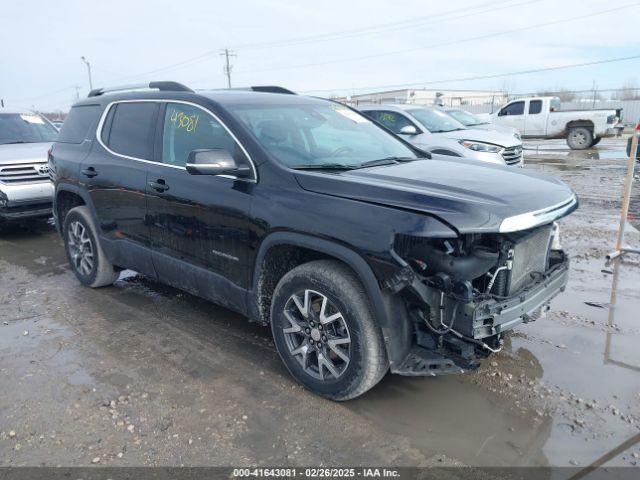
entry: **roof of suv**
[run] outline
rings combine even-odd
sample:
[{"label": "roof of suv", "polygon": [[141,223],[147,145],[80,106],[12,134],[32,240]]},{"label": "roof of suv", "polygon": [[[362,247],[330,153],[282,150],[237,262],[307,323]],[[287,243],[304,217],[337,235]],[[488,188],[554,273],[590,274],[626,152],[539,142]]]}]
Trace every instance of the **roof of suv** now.
[{"label": "roof of suv", "polygon": [[121,100],[142,100],[146,99],[153,100],[163,99],[172,100],[192,100],[199,97],[211,100],[223,106],[246,104],[284,104],[319,103],[327,101],[319,98],[292,94],[266,92],[235,89],[222,89],[218,90],[207,90],[191,92],[179,91],[134,90],[110,93],[89,97],[79,101],[74,105],[86,105],[100,103],[108,103]]}]

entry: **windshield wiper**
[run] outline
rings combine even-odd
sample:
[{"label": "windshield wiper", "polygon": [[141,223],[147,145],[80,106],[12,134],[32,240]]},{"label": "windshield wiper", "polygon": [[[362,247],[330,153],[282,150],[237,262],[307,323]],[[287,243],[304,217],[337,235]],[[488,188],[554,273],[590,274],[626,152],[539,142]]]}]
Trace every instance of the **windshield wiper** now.
[{"label": "windshield wiper", "polygon": [[324,164],[305,164],[293,166],[290,168],[297,170],[350,170],[356,168],[356,166],[337,163],[326,163]]},{"label": "windshield wiper", "polygon": [[401,162],[405,162],[415,160],[415,158],[408,157],[404,157],[390,156],[385,158],[367,161],[360,164],[355,168],[364,168],[376,166],[380,166],[400,163]]}]

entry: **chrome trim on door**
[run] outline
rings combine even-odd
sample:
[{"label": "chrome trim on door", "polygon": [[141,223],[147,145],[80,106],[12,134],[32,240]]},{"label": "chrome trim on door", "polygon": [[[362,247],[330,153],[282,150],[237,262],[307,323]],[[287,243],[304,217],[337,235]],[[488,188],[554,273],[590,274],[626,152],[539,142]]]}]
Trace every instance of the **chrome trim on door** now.
[{"label": "chrome trim on door", "polygon": [[177,169],[187,170],[184,166],[171,165],[160,162],[148,160],[121,154],[110,149],[102,140],[101,136],[105,121],[109,111],[115,105],[119,103],[173,103],[189,105],[200,109],[212,116],[227,131],[244,153],[250,164],[254,178],[241,178],[230,175],[218,175],[221,177],[257,183],[258,176],[256,167],[248,152],[234,134],[218,116],[206,108],[198,104],[188,101],[168,99],[134,99],[130,100],[116,100],[109,103],[103,112],[96,129],[96,138],[100,145],[108,152],[113,155],[123,158],[140,162]]}]

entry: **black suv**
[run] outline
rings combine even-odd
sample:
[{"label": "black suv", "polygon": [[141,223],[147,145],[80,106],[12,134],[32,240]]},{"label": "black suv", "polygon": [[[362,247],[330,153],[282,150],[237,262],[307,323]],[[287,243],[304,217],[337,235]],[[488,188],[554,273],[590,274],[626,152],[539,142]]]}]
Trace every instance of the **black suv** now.
[{"label": "black suv", "polygon": [[55,183],[55,214],[72,270],[83,284],[94,288],[112,284],[125,267],[225,306],[270,327],[279,353],[291,374],[308,389],[337,401],[353,398],[373,387],[387,371],[407,375],[436,375],[476,368],[480,359],[501,348],[503,334],[520,323],[535,320],[567,282],[568,259],[560,247],[554,221],[578,207],[574,193],[559,180],[515,169],[427,155],[347,106],[327,100],[297,95],[275,86],[197,93],[175,82],[153,82],[144,91],[96,90],[73,107],[48,158]]}]

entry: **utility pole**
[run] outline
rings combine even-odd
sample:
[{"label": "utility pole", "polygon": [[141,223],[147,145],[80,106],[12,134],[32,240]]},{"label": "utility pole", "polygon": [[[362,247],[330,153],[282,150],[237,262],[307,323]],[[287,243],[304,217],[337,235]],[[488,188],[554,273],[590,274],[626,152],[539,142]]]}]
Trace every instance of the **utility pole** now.
[{"label": "utility pole", "polygon": [[91,70],[91,66],[89,61],[83,56],[82,55],[81,59],[86,65],[87,66],[89,82],[90,90],[93,90],[92,75]]},{"label": "utility pole", "polygon": [[75,90],[76,101],[78,101],[80,99],[80,95],[79,90],[80,92],[80,86],[77,86],[77,85],[73,87]]},{"label": "utility pole", "polygon": [[238,56],[231,50],[225,48],[220,55],[225,57],[225,64],[223,68],[224,72],[227,77],[228,88],[231,88],[231,74],[232,66],[230,63],[230,58],[228,57],[233,57]]}]

